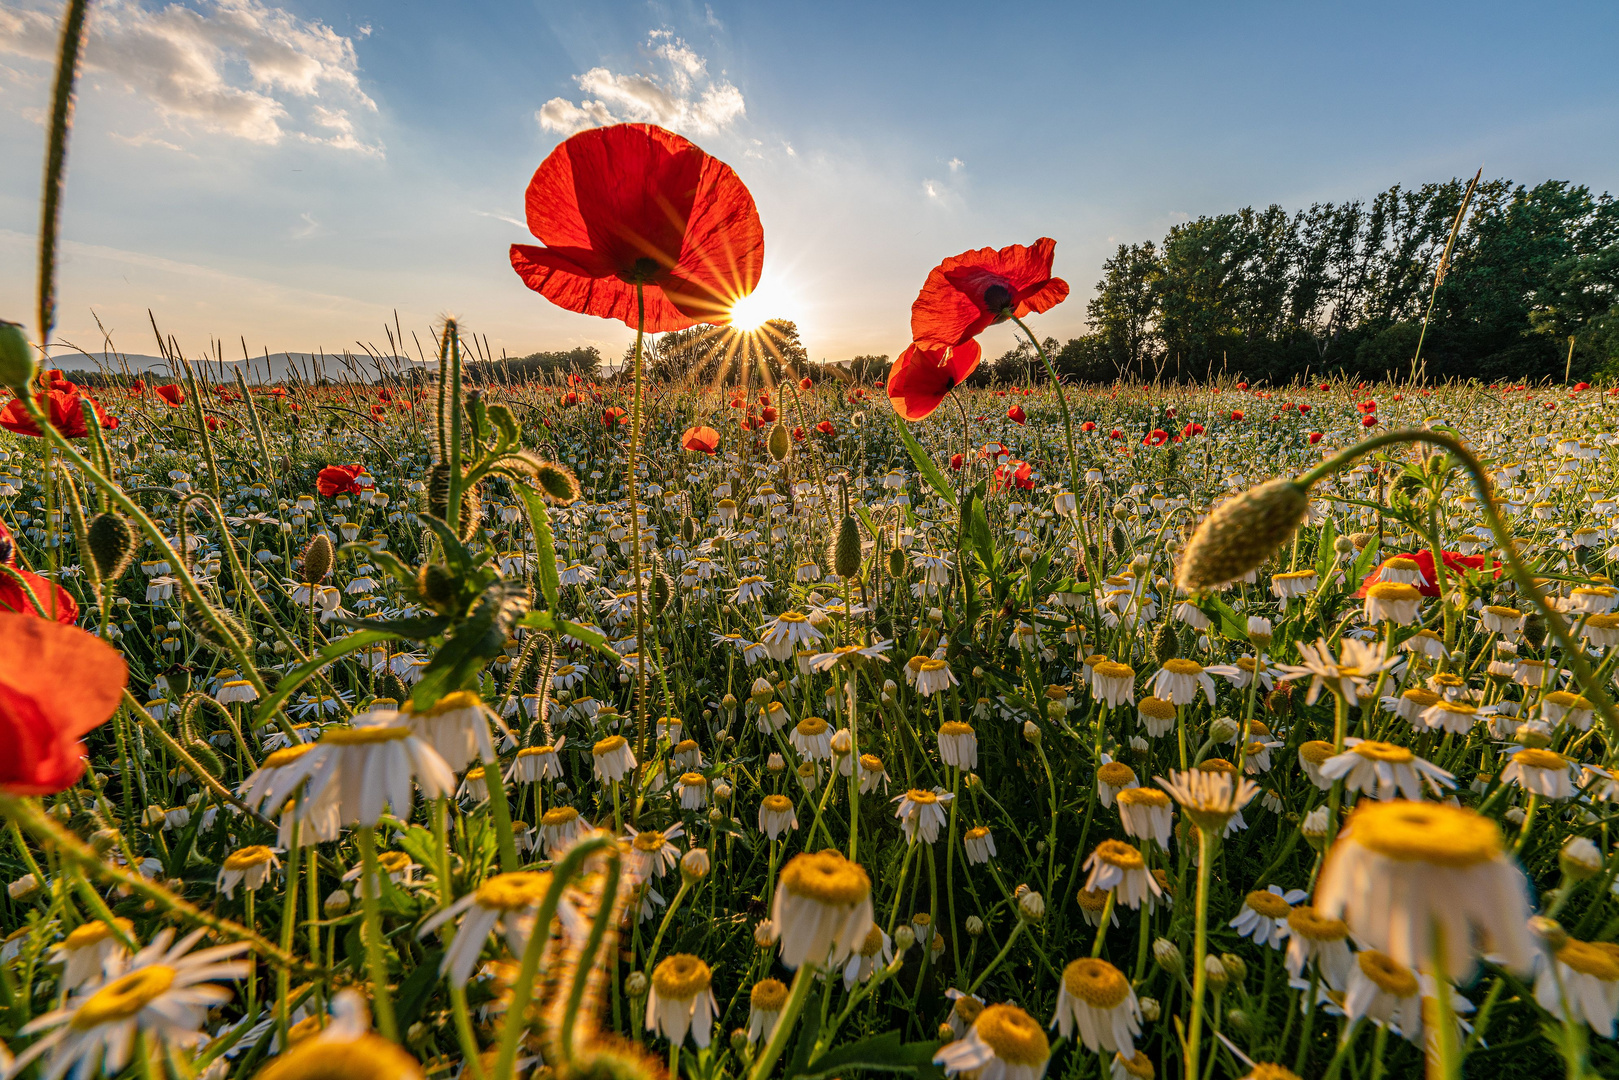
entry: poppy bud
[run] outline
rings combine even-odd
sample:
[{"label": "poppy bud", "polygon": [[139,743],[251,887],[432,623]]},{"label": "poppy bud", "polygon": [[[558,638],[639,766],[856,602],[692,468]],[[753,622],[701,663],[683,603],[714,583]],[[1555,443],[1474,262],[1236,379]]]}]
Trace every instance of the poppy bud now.
[{"label": "poppy bud", "polygon": [[535,464],[535,480],[543,492],[557,505],[566,506],[577,500],[581,493],[579,481],[573,470],[561,464],[540,459]]},{"label": "poppy bud", "polygon": [[90,557],[98,575],[102,581],[110,584],[117,581],[128,568],[133,558],[138,541],[134,528],[127,518],[116,511],[108,511],[97,516],[88,527],[87,536]]},{"label": "poppy bud", "polygon": [[1111,550],[1116,556],[1122,556],[1127,553],[1129,544],[1127,535],[1122,526],[1115,524],[1112,528],[1109,539]]},{"label": "poppy bud", "polygon": [[1527,615],[1521,631],[1522,636],[1528,644],[1537,649],[1543,646],[1548,632],[1544,617],[1537,611],[1532,611]]},{"label": "poppy bud", "polygon": [[1167,619],[1158,626],[1153,635],[1152,646],[1154,657],[1160,666],[1179,655],[1180,647],[1179,635],[1173,623]]},{"label": "poppy bud", "polygon": [[905,575],[906,563],[904,552],[901,548],[895,547],[888,551],[888,567],[890,575],[899,579]]},{"label": "poppy bud", "polygon": [[18,324],[0,320],[0,386],[25,387],[33,379],[37,369],[37,361],[32,347],[28,341],[22,327]]},{"label": "poppy bud", "polygon": [[416,590],[421,599],[440,614],[449,614],[457,592],[457,583],[452,573],[445,564],[430,562],[424,564],[418,570],[416,582]]},{"label": "poppy bud", "polygon": [[331,570],[335,559],[335,551],[330,538],[323,533],[316,533],[310,540],[303,553],[300,580],[306,584],[317,584],[324,579]]},{"label": "poppy bud", "polygon": [[[426,499],[428,512],[441,519],[447,520],[447,512],[450,474],[448,465],[442,461],[431,465],[428,473]],[[482,515],[482,505],[478,485],[463,486],[458,521],[459,538],[464,542],[470,539]]]},{"label": "poppy bud", "polygon": [[1177,585],[1191,593],[1237,580],[1260,566],[1266,558],[1291,536],[1307,513],[1309,500],[1307,490],[1290,479],[1275,479],[1253,488],[1219,506],[1199,526],[1182,557],[1177,576]]},{"label": "poppy bud", "polygon": [[767,446],[770,454],[775,461],[780,462],[785,461],[789,455],[791,447],[791,437],[785,425],[778,421],[773,427],[768,438]]},{"label": "poppy bud", "polygon": [[861,558],[861,549],[860,538],[856,520],[852,514],[846,514],[842,520],[830,559],[835,573],[845,579],[856,577],[859,573]]}]

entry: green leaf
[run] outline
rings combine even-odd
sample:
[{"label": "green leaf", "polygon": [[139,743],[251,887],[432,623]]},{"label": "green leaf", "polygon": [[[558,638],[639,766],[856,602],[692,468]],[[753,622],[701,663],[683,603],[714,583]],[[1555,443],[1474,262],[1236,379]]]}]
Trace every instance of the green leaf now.
[{"label": "green leaf", "polygon": [[970,505],[968,514],[970,535],[975,551],[989,574],[994,575],[997,568],[997,561],[993,537],[987,518],[983,498],[975,493],[969,497]]},{"label": "green leaf", "polygon": [[372,629],[358,631],[328,644],[320,650],[307,662],[292,670],[282,677],[271,694],[260,702],[255,712],[252,726],[256,729],[268,723],[275,712],[305,683],[330,664],[348,655],[365,649],[382,642],[396,639],[400,636],[391,632]]},{"label": "green leaf", "polygon": [[786,1079],[813,1080],[836,1073],[862,1069],[889,1072],[907,1072],[929,1077],[942,1075],[942,1071],[932,1061],[941,1044],[932,1041],[904,1043],[900,1031],[894,1030],[831,1049],[798,1070],[788,1068]]},{"label": "green leaf", "polygon": [[511,485],[522,500],[527,511],[535,540],[536,554],[536,569],[542,594],[548,609],[554,610],[558,607],[560,583],[556,567],[554,542],[542,494],[526,483],[513,479]]},{"label": "green leaf", "polygon": [[919,472],[938,493],[952,506],[957,506],[957,499],[954,491],[930,456],[921,446],[910,432],[906,423],[897,412],[892,412],[893,419],[900,436]]},{"label": "green leaf", "polygon": [[510,632],[529,612],[529,601],[525,590],[506,583],[496,583],[485,590],[467,619],[456,627],[454,633],[436,653],[412,692],[412,707],[419,711],[429,708],[445,694],[465,688],[490,661],[502,652]]}]

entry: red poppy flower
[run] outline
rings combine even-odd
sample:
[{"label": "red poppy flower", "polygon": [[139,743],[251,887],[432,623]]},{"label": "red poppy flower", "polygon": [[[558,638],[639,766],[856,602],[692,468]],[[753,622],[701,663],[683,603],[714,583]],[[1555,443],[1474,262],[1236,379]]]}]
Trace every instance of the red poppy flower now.
[{"label": "red poppy flower", "polygon": [[1590,387],[1590,383],[1581,381],[1575,384],[1572,389],[1576,392],[1588,390]]},{"label": "red poppy flower", "polygon": [[1170,437],[1168,432],[1161,429],[1153,429],[1143,440],[1143,445],[1157,446],[1161,446],[1168,442]]},{"label": "red poppy flower", "polygon": [[1109,438],[1115,440],[1123,440],[1123,434],[1120,429],[1115,428],[1110,433]]},{"label": "red poppy flower", "polygon": [[1308,437],[1309,445],[1317,445],[1323,438],[1323,432],[1311,432]]},{"label": "red poppy flower", "polygon": [[890,368],[886,390],[895,410],[907,421],[919,421],[931,414],[949,392],[972,374],[981,359],[981,348],[975,340],[956,346],[931,349],[915,343],[908,347]]},{"label": "red poppy flower", "polygon": [[[221,424],[221,420],[217,417],[212,415],[206,415],[205,420],[206,426],[210,432],[217,431]],[[374,414],[373,419],[378,419]]]},{"label": "red poppy flower", "polygon": [[1007,418],[1021,425],[1025,423],[1026,419],[1026,413],[1019,405],[1014,405],[1008,409],[1006,414]]},{"label": "red poppy flower", "polygon": [[[1382,569],[1393,559],[1400,558],[1411,560],[1416,563],[1423,580],[1417,587],[1423,596],[1438,597],[1440,593],[1433,554],[1429,549],[1412,553],[1405,553],[1389,556],[1368,574],[1355,594],[1354,598],[1365,598],[1369,587],[1380,582]],[[1452,551],[1442,551],[1447,580],[1464,575],[1471,571],[1481,571],[1486,569],[1486,557],[1482,555],[1465,555]],[[1498,561],[1490,561],[1489,568],[1495,578],[1500,578],[1502,564]]]},{"label": "red poppy flower", "polygon": [[1330,389],[1330,385],[1327,383],[1323,383],[1319,385],[1319,390],[1326,391]]},{"label": "red poppy flower", "polygon": [[137,379],[130,385],[130,393],[137,395],[142,394],[146,389],[146,384],[144,380]]},{"label": "red poppy flower", "polygon": [[[119,421],[106,413],[100,404],[82,393],[78,386],[61,378],[60,371],[47,372],[48,389],[34,399],[47,414],[52,426],[67,438],[87,438],[88,432],[82,410],[82,402],[90,401],[102,427],[109,430],[117,428]],[[41,433],[28,414],[22,399],[14,398],[0,410],[0,426],[24,436],[39,437]]]},{"label": "red poppy flower", "polygon": [[836,436],[836,429],[830,420],[823,420],[815,425],[815,430],[820,433],[827,436]]},{"label": "red poppy flower", "polygon": [[1239,391],[1245,391],[1249,389],[1249,385],[1246,381],[1237,383],[1235,388]]},{"label": "red poppy flower", "polygon": [[576,392],[570,391],[563,396],[561,403],[563,407],[570,407],[577,404],[579,400],[579,396]]},{"label": "red poppy flower", "polygon": [[768,391],[761,390],[758,396],[758,403],[762,406],[769,406],[771,403],[771,397]]},{"label": "red poppy flower", "polygon": [[932,348],[963,345],[991,325],[1006,319],[1008,310],[1019,317],[1049,310],[1069,295],[1068,283],[1051,275],[1055,240],[1041,237],[1033,246],[1013,245],[1002,249],[984,248],[946,259],[930,272],[912,308],[912,336],[914,341]]},{"label": "red poppy flower", "polygon": [[1193,421],[1189,421],[1181,430],[1181,435],[1188,438],[1204,432],[1205,430],[1204,426]]},{"label": "red poppy flower", "polygon": [[1014,486],[1024,489],[1032,489],[1034,485],[1032,477],[1032,467],[1027,461],[1010,461],[996,468],[994,479],[997,488],[1004,489]]},{"label": "red poppy flower", "polygon": [[958,452],[951,455],[949,466],[952,471],[960,471],[963,467],[964,462],[962,454]]},{"label": "red poppy flower", "polygon": [[811,379],[807,376],[798,381],[800,390],[807,391],[811,390],[813,384]]},{"label": "red poppy flower", "polygon": [[393,400],[393,396],[388,388],[384,388],[378,391],[378,399],[382,402],[390,402]]},{"label": "red poppy flower", "polygon": [[1368,415],[1363,418],[1361,422],[1362,426],[1368,428],[1374,426],[1379,422],[1375,415]]},{"label": "red poppy flower", "polygon": [[172,407],[178,407],[184,404],[185,394],[183,388],[176,384],[168,384],[154,388],[154,393],[165,401]]},{"label": "red poppy flower", "polygon": [[10,569],[6,572],[0,572],[0,612],[16,613],[36,617],[38,613],[22,584],[13,575],[17,575],[38,600],[45,613],[56,621],[71,625],[76,621],[79,609],[71,594],[63,587],[16,565],[16,547],[11,532],[0,522],[0,562]]},{"label": "red poppy flower", "polygon": [[1096,424],[1093,422],[1087,421],[1081,424],[1081,432],[1090,432],[1096,430]]},{"label": "red poppy flower", "polygon": [[778,414],[776,408],[769,406],[765,406],[761,411],[761,417],[764,422],[773,422],[777,420]]},{"label": "red poppy flower", "polygon": [[731,306],[757,286],[763,262],[763,231],[754,201],[732,169],[678,135],[652,125],[626,124],[583,131],[558,146],[537,169],[526,191],[526,213],[529,229],[545,246],[511,245],[510,263],[526,285],[564,309],[619,320],[634,328],[638,323],[636,281],[643,282],[644,328],[648,333],[683,329],[701,322],[728,323]]},{"label": "red poppy flower", "polygon": [[1311,410],[1312,406],[1305,403],[1300,403],[1297,407],[1301,415],[1307,413]]},{"label": "red poppy flower", "polygon": [[1232,421],[1241,422],[1244,418],[1244,412],[1237,410],[1233,410],[1230,415]]},{"label": "red poppy flower", "polygon": [[720,435],[715,429],[705,426],[696,426],[686,430],[682,436],[681,444],[683,449],[690,451],[713,455],[718,447],[720,440]]},{"label": "red poppy flower", "polygon": [[806,434],[801,426],[795,426],[791,432],[791,436],[795,442],[802,442],[806,439]]},{"label": "red poppy flower", "polygon": [[612,406],[604,411],[602,419],[604,426],[611,427],[615,424],[628,424],[627,411],[620,407]]},{"label": "red poppy flower", "polygon": [[321,469],[317,475],[317,489],[322,496],[330,498],[338,495],[359,493],[361,487],[355,482],[357,477],[365,472],[364,466],[356,464],[341,466],[331,466]]},{"label": "red poppy flower", "polygon": [[113,716],[127,681],[127,666],[118,652],[96,637],[80,629],[22,615],[0,613],[0,651],[9,661],[0,672],[0,742],[7,750],[0,758],[0,788],[13,795],[40,795],[60,792],[76,783],[85,770],[83,736]]}]

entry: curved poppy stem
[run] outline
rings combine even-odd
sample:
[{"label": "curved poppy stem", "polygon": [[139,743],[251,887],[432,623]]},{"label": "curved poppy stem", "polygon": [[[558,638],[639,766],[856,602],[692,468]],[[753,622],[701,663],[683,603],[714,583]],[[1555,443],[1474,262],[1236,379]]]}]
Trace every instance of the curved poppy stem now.
[{"label": "curved poppy stem", "polygon": [[1038,339],[1020,318],[1009,311],[1009,316],[1028,337],[1041,359],[1048,375],[1056,389],[1065,430],[1065,438],[1070,468],[1070,491],[1077,491],[1079,487],[1077,464],[1077,457],[1070,412],[1060,380],[1048,355]]},{"label": "curved poppy stem", "polygon": [[642,555],[638,500],[637,463],[642,430],[642,367],[645,316],[644,285],[636,281],[637,331],[632,360],[633,391],[631,417],[631,436],[627,459],[627,487],[631,519],[630,530],[632,545],[631,564],[634,587],[634,605],[637,659],[636,670],[636,713],[637,721],[636,762],[629,802],[629,817],[632,824],[637,823],[642,772],[647,756],[648,717],[646,701],[648,689],[647,684],[645,632],[646,628],[643,604]]}]

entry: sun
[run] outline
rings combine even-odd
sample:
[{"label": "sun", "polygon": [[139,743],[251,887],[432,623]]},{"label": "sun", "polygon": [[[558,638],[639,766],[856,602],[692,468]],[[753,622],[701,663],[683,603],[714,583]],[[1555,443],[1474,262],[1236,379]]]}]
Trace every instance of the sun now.
[{"label": "sun", "polygon": [[790,289],[785,286],[779,277],[766,275],[754,291],[736,301],[730,309],[730,324],[736,331],[747,332],[756,331],[766,322],[772,319],[793,319],[800,304]]}]

